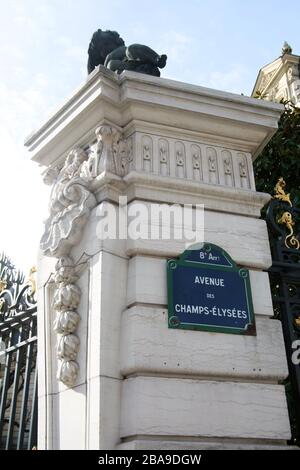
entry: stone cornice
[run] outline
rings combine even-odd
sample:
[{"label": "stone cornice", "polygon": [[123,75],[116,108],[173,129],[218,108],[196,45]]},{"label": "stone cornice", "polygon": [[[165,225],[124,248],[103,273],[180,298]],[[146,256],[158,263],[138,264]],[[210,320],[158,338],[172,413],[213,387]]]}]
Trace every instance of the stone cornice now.
[{"label": "stone cornice", "polygon": [[[194,182],[172,178],[165,178],[160,176],[136,172],[133,171],[124,177],[124,181],[128,186],[123,194],[126,194],[129,202],[136,199],[145,200],[162,203],[172,203],[175,199],[178,204],[204,204],[206,209],[221,212],[227,212],[259,218],[262,209],[272,197],[269,194],[248,190],[224,187],[216,185]],[[101,200],[97,198],[98,204]]]},{"label": "stone cornice", "polygon": [[161,78],[125,71],[119,76],[100,66],[89,77],[85,82],[48,121],[30,136],[25,143],[29,150],[33,160],[45,166],[51,166],[66,155],[74,145],[83,147],[91,142],[94,137],[95,128],[102,122],[115,125],[120,128],[130,127],[132,122],[162,126],[167,126],[181,132],[189,131],[209,141],[213,141],[216,135],[219,142],[230,143],[231,147],[248,152],[255,156],[271,137],[277,128],[277,122],[283,106],[251,98]]}]

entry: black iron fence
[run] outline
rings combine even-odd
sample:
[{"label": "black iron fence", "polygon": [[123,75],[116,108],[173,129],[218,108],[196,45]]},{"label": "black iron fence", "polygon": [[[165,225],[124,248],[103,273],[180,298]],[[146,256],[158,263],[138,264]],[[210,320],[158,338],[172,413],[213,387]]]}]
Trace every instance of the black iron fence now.
[{"label": "black iron fence", "polygon": [[18,282],[10,282],[7,276],[6,280],[1,279],[0,304],[0,449],[33,449],[37,444],[37,371],[36,366],[37,344],[37,310],[35,298],[35,283],[32,277],[23,288],[20,284],[25,280],[18,276]]},{"label": "black iron fence", "polygon": [[272,265],[269,272],[275,319],[281,319],[287,357],[289,376],[285,382],[292,433],[292,439],[291,443],[300,445],[300,243],[299,239],[300,209],[293,207],[289,194],[285,194],[285,183],[281,177],[276,186],[276,194],[268,205],[266,214],[272,257]]}]

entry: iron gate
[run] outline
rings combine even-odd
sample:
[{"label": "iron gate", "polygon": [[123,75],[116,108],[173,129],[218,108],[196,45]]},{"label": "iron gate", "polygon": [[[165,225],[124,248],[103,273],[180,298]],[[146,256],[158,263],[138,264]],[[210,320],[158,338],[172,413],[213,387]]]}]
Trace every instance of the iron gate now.
[{"label": "iron gate", "polygon": [[[37,344],[37,308],[35,298],[35,282],[32,276],[35,269],[32,269],[28,282],[22,287],[25,278],[18,272],[5,271],[0,279],[0,449],[33,449],[37,444],[37,371],[36,366]],[[6,264],[1,257],[2,266]]]},{"label": "iron gate", "polygon": [[289,195],[285,193],[285,182],[281,177],[275,188],[276,194],[267,207],[266,219],[268,227],[272,258],[272,265],[269,272],[274,312],[275,318],[281,320],[287,357],[289,376],[285,382],[292,434],[292,443],[300,445],[300,244],[297,232],[299,235],[300,210],[292,205]]}]

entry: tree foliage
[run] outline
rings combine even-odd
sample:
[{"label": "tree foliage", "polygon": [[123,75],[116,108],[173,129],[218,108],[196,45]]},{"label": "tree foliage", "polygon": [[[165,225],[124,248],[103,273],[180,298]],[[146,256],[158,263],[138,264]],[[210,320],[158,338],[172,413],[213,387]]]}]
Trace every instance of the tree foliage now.
[{"label": "tree foliage", "polygon": [[279,121],[278,129],[272,138],[254,163],[254,170],[257,190],[273,194],[276,183],[281,176],[285,179],[287,191],[291,193],[291,199],[295,205],[300,206],[300,109],[290,102],[284,102],[285,109]]}]

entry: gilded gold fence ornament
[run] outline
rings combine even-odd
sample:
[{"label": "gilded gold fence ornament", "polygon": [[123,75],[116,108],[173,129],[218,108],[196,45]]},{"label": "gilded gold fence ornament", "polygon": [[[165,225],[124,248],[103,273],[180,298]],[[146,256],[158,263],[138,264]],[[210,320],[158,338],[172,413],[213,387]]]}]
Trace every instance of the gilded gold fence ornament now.
[{"label": "gilded gold fence ornament", "polygon": [[[291,212],[286,211],[277,219],[277,223],[285,225],[289,231],[289,232],[285,239],[285,245],[287,248],[300,249],[300,242],[294,234],[293,226],[295,225]],[[272,196],[280,201],[287,202],[292,208],[292,203],[290,199],[290,194],[286,194],[285,191],[286,184],[283,178],[284,177],[280,177],[274,189],[276,195]]]},{"label": "gilded gold fence ornament", "polygon": [[27,281],[27,285],[31,286],[30,287],[30,294],[33,295],[36,293],[36,283],[35,274],[37,271],[36,267],[34,266],[30,269],[29,276]]},{"label": "gilded gold fence ornament", "polygon": [[286,194],[285,192],[285,188],[286,184],[283,178],[284,177],[280,177],[274,189],[275,191],[275,193],[274,198],[275,198],[288,203],[289,203],[291,207],[292,205],[290,198],[290,194]]},{"label": "gilded gold fence ornament", "polygon": [[5,290],[7,286],[7,282],[4,280],[0,279],[0,293],[4,291]]},{"label": "gilded gold fence ornament", "polygon": [[295,224],[292,218],[292,214],[289,212],[284,212],[280,218],[278,219],[278,223],[286,225],[287,229],[289,230],[289,234],[286,236],[285,241],[285,246],[288,248],[300,249],[300,243],[298,239],[294,236],[293,225]]}]

